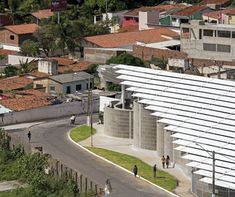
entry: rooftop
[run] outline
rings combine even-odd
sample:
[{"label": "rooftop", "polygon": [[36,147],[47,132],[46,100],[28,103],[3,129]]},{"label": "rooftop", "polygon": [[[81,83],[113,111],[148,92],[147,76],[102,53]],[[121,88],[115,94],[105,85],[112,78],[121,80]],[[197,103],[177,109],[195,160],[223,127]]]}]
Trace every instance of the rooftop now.
[{"label": "rooftop", "polygon": [[235,10],[235,9],[225,9],[226,10],[211,11],[213,12],[204,13],[203,16],[205,16],[216,19],[220,19],[222,16],[222,14],[226,14],[230,12],[230,10]]},{"label": "rooftop", "polygon": [[30,34],[35,32],[39,27],[37,24],[20,24],[22,25],[17,25],[5,26],[4,28],[16,34]]},{"label": "rooftop", "polygon": [[57,82],[62,84],[67,83],[73,82],[76,81],[86,80],[92,78],[94,78],[93,75],[90,74],[82,71],[83,72],[71,73],[63,74],[51,76],[48,78],[50,79]]},{"label": "rooftop", "polygon": [[166,41],[157,43],[152,43],[144,45],[147,47],[153,48],[164,49],[169,49],[166,47],[177,46],[175,45],[180,45],[180,40],[170,40]]},{"label": "rooftop", "polygon": [[168,40],[174,38],[178,38],[179,34],[167,28],[158,28],[154,29],[140,31],[128,32],[112,34],[99,35],[95,36],[87,37],[84,39],[98,46],[106,48],[112,48],[124,46],[133,45],[139,42],[147,44],[148,43],[160,42]]},{"label": "rooftop", "polygon": [[51,57],[53,58],[48,58],[46,59],[53,60],[54,60],[58,62],[58,65],[67,66],[71,65],[72,64],[73,64],[77,62],[68,58],[62,57]]},{"label": "rooftop", "polygon": [[124,16],[127,16],[138,17],[139,12],[142,11],[155,11],[164,12],[169,10],[171,9],[180,8],[184,9],[183,8],[187,7],[186,5],[182,4],[169,4],[165,5],[160,5],[148,7],[142,7],[135,9],[131,10],[124,14]]},{"label": "rooftop", "polygon": [[8,99],[4,99],[0,101],[1,104],[6,107],[14,111],[20,111],[32,109],[49,105],[51,105],[51,103],[48,98],[48,94],[44,93],[40,91],[31,89],[32,90],[18,91],[14,96],[14,97]]},{"label": "rooftop", "polygon": [[86,61],[81,61],[70,65],[66,65],[62,66],[62,65],[58,67],[58,71],[59,73],[72,72],[86,71],[91,63]]},{"label": "rooftop", "polygon": [[209,7],[203,6],[195,5],[197,6],[193,6],[187,7],[181,10],[174,13],[173,15],[176,16],[189,16],[195,13],[196,12],[203,10]]},{"label": "rooftop", "polygon": [[32,15],[37,18],[41,20],[42,19],[46,19],[52,16],[53,16],[53,12],[51,12],[51,9],[46,9],[44,10],[40,10],[36,12],[33,12]]},{"label": "rooftop", "polygon": [[17,53],[18,52],[10,50],[4,49],[0,49],[0,55],[13,55]]},{"label": "rooftop", "polygon": [[231,2],[230,0],[203,0],[198,4],[202,5],[213,4],[220,5]]},{"label": "rooftop", "polygon": [[14,77],[10,77],[0,80],[0,90],[6,91],[7,90],[14,90],[21,89],[30,84],[33,83],[33,80],[27,77],[23,76],[16,76]]}]

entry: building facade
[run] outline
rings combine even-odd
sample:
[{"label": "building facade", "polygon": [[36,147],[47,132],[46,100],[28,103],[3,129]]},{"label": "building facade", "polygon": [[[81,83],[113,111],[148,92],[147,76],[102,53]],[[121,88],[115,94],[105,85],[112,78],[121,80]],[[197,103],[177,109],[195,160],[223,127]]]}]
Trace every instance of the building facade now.
[{"label": "building facade", "polygon": [[205,23],[202,21],[195,21],[190,21],[190,24],[181,24],[181,51],[187,53],[191,58],[195,58],[208,59],[216,61],[218,60],[223,61],[233,61],[235,56],[235,28],[233,25],[217,24],[213,24]]}]

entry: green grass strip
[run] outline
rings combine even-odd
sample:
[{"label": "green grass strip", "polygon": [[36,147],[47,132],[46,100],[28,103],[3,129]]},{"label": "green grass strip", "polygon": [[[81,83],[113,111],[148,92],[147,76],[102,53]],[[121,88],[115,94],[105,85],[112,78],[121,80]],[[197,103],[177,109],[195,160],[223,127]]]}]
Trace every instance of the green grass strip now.
[{"label": "green grass strip", "polygon": [[159,186],[171,192],[176,188],[177,182],[176,178],[168,173],[157,169],[157,176],[155,179],[153,176],[153,169],[152,167],[141,160],[129,155],[116,152],[100,148],[90,147],[86,147],[86,148],[94,153],[111,161],[116,164],[117,164],[130,171],[132,171],[135,164],[138,168],[138,174],[142,177]]},{"label": "green grass strip", "polygon": [[[83,126],[80,126],[71,130],[70,135],[70,136],[75,142],[79,142],[84,140],[88,138],[89,136],[90,138],[91,132],[90,127],[86,125],[81,125]],[[96,129],[93,128],[92,132],[93,136],[96,132]]]}]

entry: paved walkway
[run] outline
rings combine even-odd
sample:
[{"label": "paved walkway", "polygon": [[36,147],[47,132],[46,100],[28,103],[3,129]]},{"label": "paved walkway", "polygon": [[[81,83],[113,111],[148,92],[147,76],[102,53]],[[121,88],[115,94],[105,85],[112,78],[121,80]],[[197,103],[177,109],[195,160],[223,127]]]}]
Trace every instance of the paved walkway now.
[{"label": "paved walkway", "polygon": [[[190,177],[188,177],[184,174],[183,170],[178,167],[180,166],[175,165],[175,169],[171,167],[167,169],[163,169],[161,165],[160,156],[159,158],[156,151],[155,151],[140,149],[133,146],[132,139],[127,139],[112,137],[105,135],[103,131],[103,125],[94,124],[94,128],[96,128],[97,132],[93,137],[93,143],[95,147],[97,147],[115,151],[122,153],[123,153],[134,156],[144,161],[150,165],[152,166],[156,163],[158,168],[160,168],[165,171],[171,174],[177,178],[179,182],[179,186],[175,189],[175,193],[180,196],[185,197],[194,197],[194,195],[190,193],[191,184]],[[86,146],[90,146],[90,138],[88,138],[88,139],[82,142],[81,141],[81,145]]]}]

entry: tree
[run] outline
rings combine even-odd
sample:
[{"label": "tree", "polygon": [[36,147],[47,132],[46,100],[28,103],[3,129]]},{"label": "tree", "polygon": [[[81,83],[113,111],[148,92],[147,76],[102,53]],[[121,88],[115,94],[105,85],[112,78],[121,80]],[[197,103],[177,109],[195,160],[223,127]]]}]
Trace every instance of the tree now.
[{"label": "tree", "polygon": [[149,62],[149,64],[153,64],[164,70],[166,69],[168,61],[167,63],[167,60],[157,57],[153,57]]},{"label": "tree", "polygon": [[26,40],[22,43],[21,47],[21,51],[22,55],[29,56],[33,56],[33,57],[38,55],[39,53],[40,55],[39,45],[38,43],[31,40]]},{"label": "tree", "polygon": [[35,70],[36,69],[34,65],[27,61],[29,60],[27,58],[26,62],[24,62],[20,60],[20,67],[18,72],[19,74],[23,74],[31,72]]},{"label": "tree", "polygon": [[35,34],[34,34],[38,41],[39,47],[42,48],[43,51],[47,57],[48,57],[53,54],[57,47],[56,44],[56,34],[54,34],[54,26],[52,25],[47,25],[43,26],[36,31]]},{"label": "tree", "polygon": [[4,68],[4,71],[3,71],[6,77],[16,76],[18,73],[18,68],[17,68],[13,66],[8,66]]},{"label": "tree", "polygon": [[109,59],[106,63],[109,64],[124,64],[131,65],[135,66],[146,67],[145,62],[139,58],[127,53],[123,53],[118,56],[114,56]]}]

